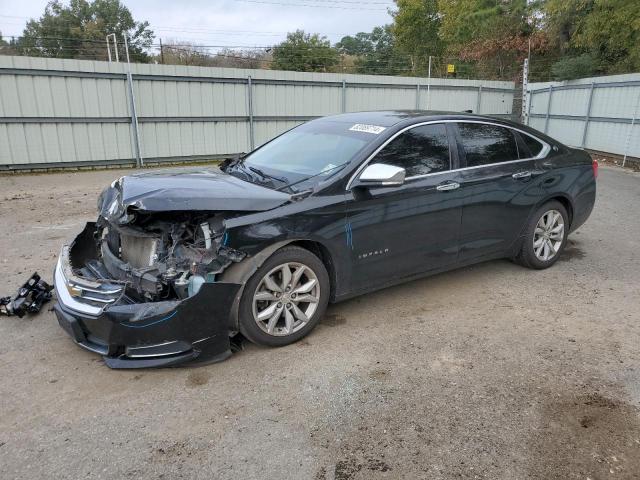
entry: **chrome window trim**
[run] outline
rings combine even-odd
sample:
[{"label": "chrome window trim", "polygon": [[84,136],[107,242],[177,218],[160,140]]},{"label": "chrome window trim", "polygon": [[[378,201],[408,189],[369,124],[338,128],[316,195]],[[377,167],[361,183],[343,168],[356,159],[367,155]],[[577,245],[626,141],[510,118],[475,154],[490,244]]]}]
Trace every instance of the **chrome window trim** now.
[{"label": "chrome window trim", "polygon": [[416,176],[406,177],[405,182],[426,177],[461,171],[490,167],[500,165],[517,163],[545,158],[551,150],[551,146],[546,142],[533,135],[518,128],[498,123],[483,120],[463,119],[456,119],[452,120],[435,120],[422,122],[410,125],[398,131],[377,148],[356,170],[352,175],[349,180],[346,187],[347,192],[351,189],[353,183],[363,170],[375,157],[378,153],[397,137],[408,130],[418,127],[426,125],[446,123],[476,123],[496,126],[516,131],[522,134],[527,135],[542,144],[543,148],[537,156],[524,159],[520,159],[462,168],[452,169],[446,171],[430,173]]}]

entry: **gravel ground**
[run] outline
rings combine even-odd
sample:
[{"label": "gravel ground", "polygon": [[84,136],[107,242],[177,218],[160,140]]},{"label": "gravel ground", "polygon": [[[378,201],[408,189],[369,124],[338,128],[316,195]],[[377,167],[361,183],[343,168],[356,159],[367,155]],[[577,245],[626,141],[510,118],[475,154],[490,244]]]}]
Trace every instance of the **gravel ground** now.
[{"label": "gravel ground", "polygon": [[[74,346],[49,311],[30,318],[0,318],[0,478],[113,479],[131,478],[356,479],[398,478],[575,479],[640,479],[640,174],[604,166],[600,172],[598,202],[590,220],[570,238],[569,247],[558,265],[546,271],[526,270],[507,261],[494,261],[425,279],[331,306],[325,321],[304,341],[278,350],[248,346],[224,363],[197,368],[133,371],[110,371],[99,357]],[[94,217],[96,197],[101,188],[123,172],[110,171],[0,177],[0,293],[9,295],[36,269],[49,279],[61,243]]]}]

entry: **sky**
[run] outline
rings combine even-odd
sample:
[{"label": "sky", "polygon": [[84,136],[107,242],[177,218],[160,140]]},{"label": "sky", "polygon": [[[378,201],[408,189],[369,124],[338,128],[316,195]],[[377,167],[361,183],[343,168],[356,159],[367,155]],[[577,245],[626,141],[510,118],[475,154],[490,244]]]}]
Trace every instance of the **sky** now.
[{"label": "sky", "polygon": [[[352,35],[361,31],[371,31],[373,27],[392,22],[387,9],[393,6],[392,0],[176,0],[123,0],[124,4],[128,7],[137,21],[148,20],[157,39],[187,41],[205,45],[217,45],[241,48],[273,45],[285,38],[287,32],[302,29],[307,32],[324,34],[334,43],[346,35]],[[40,18],[48,0],[0,0],[0,30],[4,37],[20,35],[28,18]]]}]

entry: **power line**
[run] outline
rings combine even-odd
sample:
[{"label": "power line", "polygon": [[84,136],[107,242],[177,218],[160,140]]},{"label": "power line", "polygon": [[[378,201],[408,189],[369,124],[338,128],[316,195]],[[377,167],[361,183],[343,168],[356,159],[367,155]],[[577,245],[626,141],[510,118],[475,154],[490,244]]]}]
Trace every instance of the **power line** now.
[{"label": "power line", "polygon": [[[278,5],[292,7],[309,7],[313,8],[334,9],[356,10],[379,11],[387,11],[387,8],[368,8],[353,6],[325,5],[316,5],[300,3],[287,3],[274,1],[260,0],[235,0],[241,2],[255,3],[259,4],[274,5]],[[303,1],[301,0],[294,0],[297,1]]]}]

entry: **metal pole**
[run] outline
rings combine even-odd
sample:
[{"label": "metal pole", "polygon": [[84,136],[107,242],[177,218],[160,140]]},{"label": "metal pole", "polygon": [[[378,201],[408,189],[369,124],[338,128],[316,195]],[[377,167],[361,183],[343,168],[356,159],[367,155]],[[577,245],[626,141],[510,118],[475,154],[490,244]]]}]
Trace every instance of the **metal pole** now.
[{"label": "metal pole", "polygon": [[[528,84],[529,64],[529,60],[527,57],[524,61],[523,71],[522,92],[522,119],[523,123],[528,124],[528,118],[527,118],[528,110],[527,103],[529,100],[527,96]],[[530,46],[530,40],[529,42],[529,48]]]},{"label": "metal pole", "polygon": [[528,93],[527,107],[526,120],[526,125],[529,125],[531,108],[532,106],[532,102],[534,93],[535,92],[531,91],[526,93]]},{"label": "metal pole", "polygon": [[143,167],[144,163],[142,158],[140,146],[139,128],[135,102],[135,98],[131,71],[127,37],[125,32],[123,34],[127,63],[127,79],[131,112],[133,135],[134,150],[136,157],[136,164],[138,168]]},{"label": "metal pole", "polygon": [[420,84],[417,84],[416,87],[416,110],[419,110],[420,108]]},{"label": "metal pole", "polygon": [[117,37],[115,33],[111,33],[113,34],[108,34],[106,37],[107,44],[108,58],[109,62],[113,61],[112,60],[110,48],[110,43],[109,38],[113,37],[114,50],[115,54],[115,62],[119,62],[118,50],[117,45]]},{"label": "metal pole", "polygon": [[428,74],[427,95],[427,110],[429,110],[431,105],[430,94],[431,73],[432,61],[432,56],[429,56],[428,67]]},{"label": "metal pole", "polygon": [[110,48],[109,41],[109,35],[107,35],[106,38],[107,49],[108,57],[108,61],[111,62],[112,60]]},{"label": "metal pole", "polygon": [[548,100],[546,116],[545,121],[544,133],[546,134],[548,131],[548,127],[552,102],[553,85],[549,85],[548,96]]},{"label": "metal pole", "polygon": [[127,38],[126,33],[123,34],[124,40],[125,50],[126,56],[126,60],[130,71],[130,60],[128,46],[128,42]]},{"label": "metal pole", "polygon": [[627,156],[631,138],[636,121],[637,118],[638,108],[640,105],[640,91],[638,97],[634,111],[630,128],[627,137],[625,145],[625,151],[622,166],[624,167],[626,163]]},{"label": "metal pole", "polygon": [[341,109],[342,113],[345,113],[346,111],[346,82],[344,79],[342,82],[342,102]]},{"label": "metal pole", "polygon": [[482,89],[482,85],[481,85],[478,87],[477,102],[476,114],[480,114],[481,104]]},{"label": "metal pole", "polygon": [[584,148],[585,146],[587,134],[590,117],[592,103],[594,91],[594,82],[592,82],[589,93],[589,98],[584,123],[583,133],[582,138],[581,147]]},{"label": "metal pole", "polygon": [[247,97],[248,103],[249,125],[250,149],[252,152],[255,147],[254,120],[253,113],[253,99],[252,84],[252,80],[251,76],[247,76]]}]

